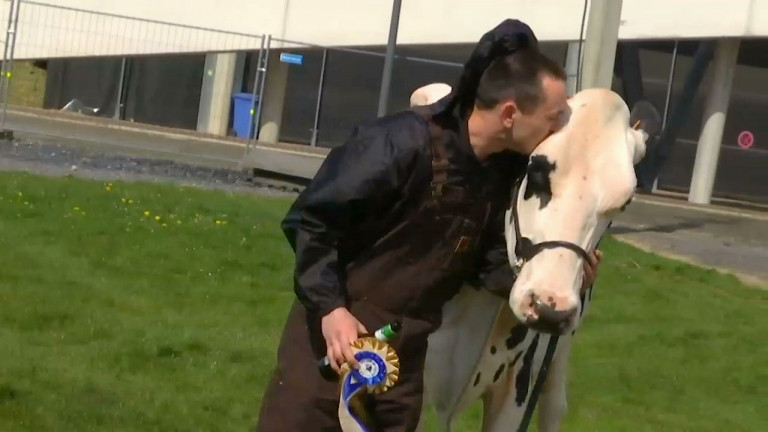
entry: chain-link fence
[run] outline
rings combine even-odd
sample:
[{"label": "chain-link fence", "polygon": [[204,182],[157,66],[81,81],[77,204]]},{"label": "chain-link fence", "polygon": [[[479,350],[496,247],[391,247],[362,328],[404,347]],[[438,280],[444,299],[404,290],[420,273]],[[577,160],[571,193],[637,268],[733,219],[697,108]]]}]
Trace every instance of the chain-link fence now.
[{"label": "chain-link fence", "polygon": [[[377,117],[385,54],[384,47],[327,47],[276,38],[268,34],[246,34],[50,5],[27,0],[4,0],[0,2],[0,18],[6,18],[3,61],[0,73],[0,129],[15,126],[7,123],[16,107],[73,111],[89,116],[216,135],[245,143],[245,153],[253,143],[292,143],[329,148],[343,143],[355,126]],[[708,87],[706,67],[692,67],[700,41],[685,41],[673,57],[673,41],[661,42],[637,42],[641,54],[633,73],[624,72],[624,61],[619,62],[613,88],[631,102],[638,90],[676,121],[680,134],[658,179],[660,189],[687,190],[701,124],[701,109]],[[765,200],[765,192],[758,181],[744,181],[745,175],[763,179],[766,153],[760,114],[768,93],[759,77],[764,73],[764,40],[743,40],[731,99],[715,193],[742,198]],[[455,83],[472,48],[471,44],[456,45],[402,46],[397,47],[388,106],[389,113],[406,108],[410,94],[418,87],[433,82]],[[690,111],[680,109],[683,90],[691,81],[696,70],[705,78],[695,89]],[[541,43],[546,54],[565,63],[567,42]],[[674,76],[668,72],[674,56],[678,66]]]},{"label": "chain-link fence", "polygon": [[[342,143],[355,125],[376,117],[385,56],[384,49],[327,47],[276,38],[270,35],[237,33],[51,5],[25,0],[5,0],[1,12],[8,16],[0,98],[3,109],[18,105],[49,110],[76,111],[86,115],[235,137],[248,141],[282,142],[331,147]],[[426,58],[421,51],[398,48],[389,100],[389,112],[407,107],[410,93],[421,85],[436,81],[455,82],[464,62],[448,49],[448,58]]]},{"label": "chain-link fence", "polygon": [[[337,145],[345,140],[354,126],[377,117],[377,113],[385,56],[383,49],[379,51],[348,48],[330,48],[277,39],[272,40],[292,45],[274,56],[276,60],[281,56],[301,56],[301,64],[282,63],[270,66],[270,80],[275,76],[284,76],[285,86],[284,94],[278,86],[267,86],[265,106],[272,102],[269,91],[277,92],[284,102],[280,139],[285,142],[302,143],[324,147]],[[398,49],[395,60],[388,107],[388,113],[408,108],[410,94],[418,87],[436,81],[455,82],[461,71],[462,63],[410,55],[409,49]],[[273,82],[281,83],[280,78],[275,78]],[[268,118],[262,118],[262,122],[267,122]]]}]

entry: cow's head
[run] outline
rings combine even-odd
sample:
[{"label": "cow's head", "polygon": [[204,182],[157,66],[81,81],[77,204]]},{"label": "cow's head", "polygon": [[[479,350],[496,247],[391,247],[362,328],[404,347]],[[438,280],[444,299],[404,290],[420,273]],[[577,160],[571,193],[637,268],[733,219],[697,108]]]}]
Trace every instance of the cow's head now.
[{"label": "cow's head", "polygon": [[[507,213],[506,235],[510,260],[519,272],[509,298],[511,309],[518,319],[535,329],[553,333],[563,333],[575,328],[581,304],[580,291],[582,285],[584,256],[577,250],[592,251],[615,215],[622,211],[632,198],[636,184],[634,165],[644,156],[647,133],[630,123],[630,110],[618,94],[606,89],[587,89],[569,99],[570,117],[563,128],[543,141],[531,155],[526,174],[516,190],[517,198],[513,197],[513,206]],[[523,258],[515,254],[518,237],[525,237],[516,251],[526,250]],[[537,249],[544,242],[567,242],[579,247],[569,249],[568,245],[553,243]],[[516,232],[514,219],[518,220],[519,236]]]}]

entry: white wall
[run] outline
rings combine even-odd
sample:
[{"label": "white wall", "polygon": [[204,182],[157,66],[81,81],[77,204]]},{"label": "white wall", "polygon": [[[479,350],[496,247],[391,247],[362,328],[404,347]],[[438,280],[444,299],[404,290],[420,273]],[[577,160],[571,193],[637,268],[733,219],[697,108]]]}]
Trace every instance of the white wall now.
[{"label": "white wall", "polygon": [[[228,34],[64,10],[27,3],[22,4],[16,58],[39,58],[90,55],[113,55],[258,49],[261,41],[255,35],[270,33],[273,37],[322,45],[385,45],[387,38],[392,4],[391,0],[229,0],[207,1],[170,0],[39,0],[48,4],[246,34],[242,35]],[[573,40],[578,39],[584,3],[580,0],[403,0],[398,44],[417,44],[474,43],[488,30],[509,16],[521,19],[532,27],[540,40]],[[658,39],[736,36],[768,36],[768,0],[624,0],[619,39]],[[0,18],[3,28],[7,19],[9,0],[2,0]]]}]

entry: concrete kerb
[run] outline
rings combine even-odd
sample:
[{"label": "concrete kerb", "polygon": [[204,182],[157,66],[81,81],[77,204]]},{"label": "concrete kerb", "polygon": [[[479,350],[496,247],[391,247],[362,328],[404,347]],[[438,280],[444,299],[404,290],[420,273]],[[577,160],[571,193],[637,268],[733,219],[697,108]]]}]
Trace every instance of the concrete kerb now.
[{"label": "concrete kerb", "polygon": [[[10,115],[21,116],[49,121],[80,125],[92,128],[99,128],[124,131],[143,135],[167,138],[181,141],[186,140],[196,143],[213,144],[217,146],[223,145],[233,149],[242,150],[238,165],[240,169],[255,168],[269,170],[271,164],[265,163],[253,164],[254,158],[246,153],[247,142],[243,139],[232,137],[225,137],[193,131],[189,131],[159,126],[141,124],[105,118],[93,117],[84,117],[80,114],[29,108],[15,109],[8,110]],[[308,146],[299,144],[283,143],[274,144],[258,142],[251,146],[251,152],[255,151],[264,154],[281,154],[315,161],[310,164],[310,172],[316,171],[315,164],[318,168],[330,149]],[[198,154],[202,156],[205,153],[190,146],[183,148],[187,154]],[[150,150],[173,154],[178,153],[167,149],[154,148]]]},{"label": "concrete kerb", "polygon": [[[9,114],[70,123],[93,127],[100,127],[128,131],[150,135],[158,135],[171,138],[184,139],[192,138],[199,141],[245,148],[247,143],[245,139],[233,137],[225,137],[217,135],[160,126],[99,117],[88,117],[75,113],[29,108],[21,108],[14,107],[9,109]],[[331,149],[319,147],[311,147],[306,145],[286,143],[272,144],[257,142],[256,145],[268,148],[277,148],[298,151],[304,153],[312,153],[325,156]]]},{"label": "concrete kerb", "polygon": [[647,204],[675,208],[705,213],[716,214],[728,216],[732,216],[764,221],[768,221],[768,213],[752,210],[725,207],[711,204],[706,206],[684,202],[669,198],[660,196],[636,195],[634,200]]}]

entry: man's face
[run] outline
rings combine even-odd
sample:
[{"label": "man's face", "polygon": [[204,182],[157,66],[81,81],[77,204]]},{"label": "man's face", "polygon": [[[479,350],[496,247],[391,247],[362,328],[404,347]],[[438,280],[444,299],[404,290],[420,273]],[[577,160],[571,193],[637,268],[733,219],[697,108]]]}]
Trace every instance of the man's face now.
[{"label": "man's face", "polygon": [[505,103],[501,111],[502,121],[507,127],[506,137],[509,143],[509,148],[527,155],[533,152],[538,145],[547,137],[561,128],[567,121],[569,110],[567,102],[567,94],[565,82],[559,79],[543,74],[541,81],[543,96],[541,103],[534,109],[526,113],[520,111],[513,102]]}]

